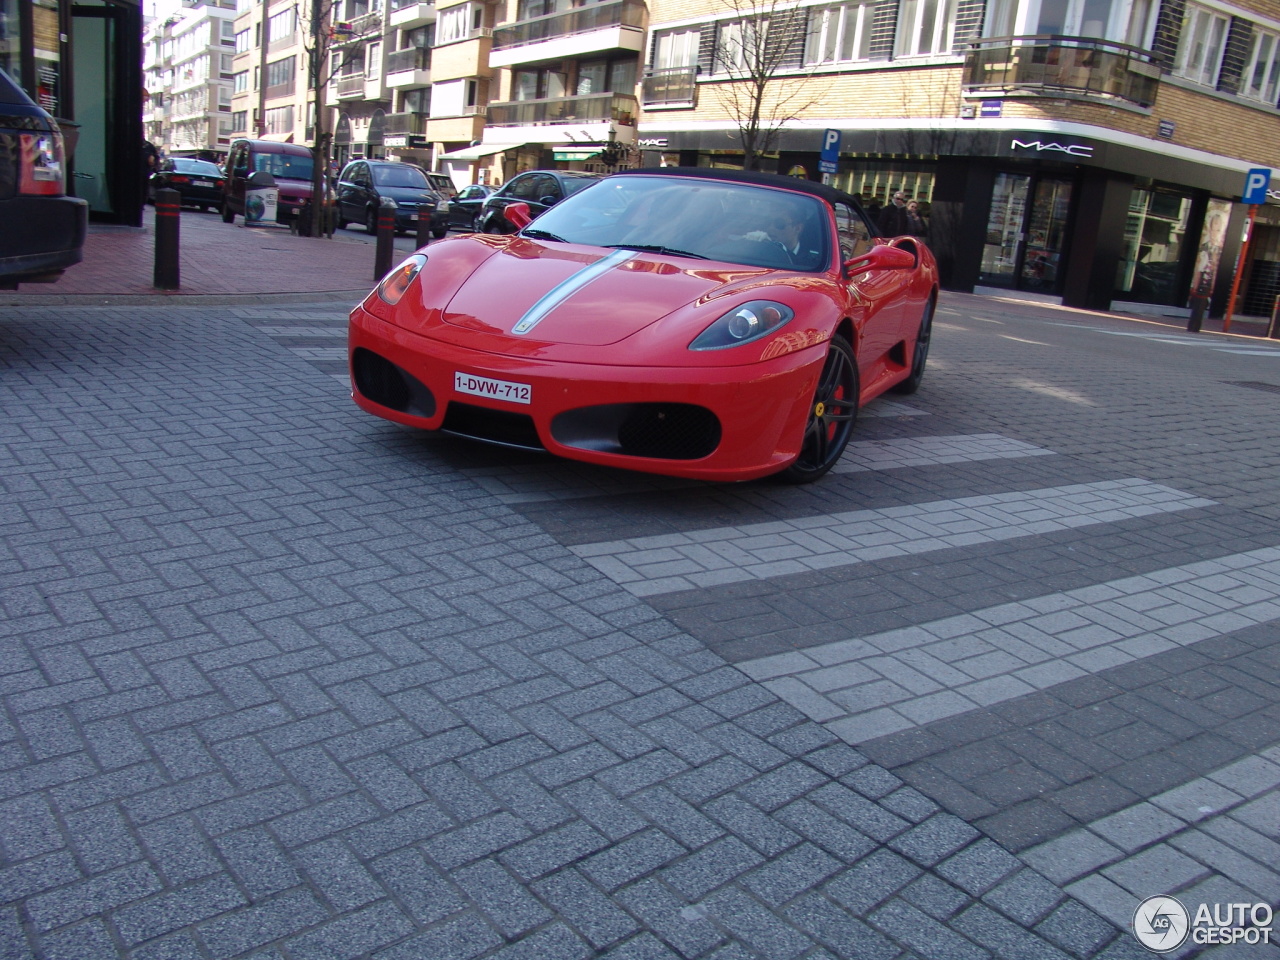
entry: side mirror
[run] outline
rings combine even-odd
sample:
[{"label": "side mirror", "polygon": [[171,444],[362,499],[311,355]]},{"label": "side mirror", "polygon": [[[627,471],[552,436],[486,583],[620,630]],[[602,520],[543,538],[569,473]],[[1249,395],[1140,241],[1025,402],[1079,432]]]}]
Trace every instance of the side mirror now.
[{"label": "side mirror", "polygon": [[913,269],[917,262],[916,255],[907,250],[892,246],[881,244],[872,247],[868,252],[842,263],[846,274],[860,273],[868,270],[879,269]]},{"label": "side mirror", "polygon": [[503,211],[503,215],[507,221],[514,225],[517,230],[522,229],[530,224],[533,220],[528,204],[521,202],[506,205]]},{"label": "side mirror", "polygon": [[539,204],[549,207],[557,203],[560,198],[552,195],[546,195],[538,199]]}]

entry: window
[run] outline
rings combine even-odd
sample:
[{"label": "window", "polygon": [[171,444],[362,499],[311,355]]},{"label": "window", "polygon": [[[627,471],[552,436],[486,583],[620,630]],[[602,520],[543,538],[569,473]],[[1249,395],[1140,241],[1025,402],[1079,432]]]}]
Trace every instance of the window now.
[{"label": "window", "polygon": [[231,132],[244,132],[248,130],[248,111],[237,111],[232,113],[231,122]]},{"label": "window", "polygon": [[566,93],[566,74],[543,68],[516,70],[513,75],[512,84],[512,99],[518,101],[564,97]]},{"label": "window", "polygon": [[687,68],[696,66],[700,35],[699,29],[668,31],[658,35],[656,41],[654,61],[652,66],[656,70]]},{"label": "window", "polygon": [[720,23],[718,31],[716,53],[716,71],[737,76],[748,76],[761,61],[768,30],[768,20],[753,19]]},{"label": "window", "polygon": [[220,73],[223,78],[230,78],[233,70],[233,55],[223,53],[220,57]]},{"label": "window", "polygon": [[234,24],[231,20],[222,20],[220,28],[220,36],[224,44],[229,42],[234,45],[237,35],[235,31]]},{"label": "window", "polygon": [[899,16],[897,40],[895,54],[900,57],[950,53],[953,45],[955,21],[954,8],[955,0],[902,0]]},{"label": "window", "polygon": [[868,59],[870,55],[871,27],[874,10],[873,5],[845,3],[835,6],[810,8],[805,50],[805,63],[816,64]]},{"label": "window", "polygon": [[1226,40],[1228,17],[1188,2],[1184,16],[1181,37],[1174,66],[1174,73],[1201,84],[1212,85],[1216,82]]},{"label": "window", "polygon": [[269,88],[287,84],[291,86],[295,78],[295,57],[287,57],[268,64],[267,71],[266,85]]},{"label": "window", "polygon": [[466,3],[459,6],[440,11],[438,15],[436,41],[437,45],[448,43],[467,38],[480,29],[483,22],[484,9],[477,3]]},{"label": "window", "polygon": [[1128,43],[1137,46],[1146,46],[1153,28],[1154,3],[1150,0],[1041,0],[1035,33],[1096,38]]},{"label": "window", "polygon": [[285,134],[293,131],[293,105],[281,107],[269,108],[265,111],[265,133],[274,134]]},{"label": "window", "polygon": [[869,251],[875,245],[870,229],[864,219],[852,208],[844,203],[836,203],[834,207],[835,217],[840,247],[840,256],[842,263]]},{"label": "window", "polygon": [[1241,96],[1262,101],[1274,105],[1280,91],[1280,39],[1277,35],[1261,31],[1255,27],[1249,61],[1244,74],[1240,92]]},{"label": "window", "polygon": [[219,85],[218,91],[218,109],[222,111],[229,111],[231,106],[231,99],[232,93],[229,87]]},{"label": "window", "polygon": [[418,48],[431,48],[434,44],[434,23],[403,32],[401,49]]},{"label": "window", "polygon": [[233,75],[232,79],[233,83],[233,91],[237,93],[248,91],[248,71],[243,71]]},{"label": "window", "polygon": [[296,12],[291,8],[271,16],[268,20],[268,43],[276,43],[293,37],[296,30]]},{"label": "window", "polygon": [[613,61],[601,60],[585,61],[579,62],[575,93],[578,97],[608,92],[631,93],[635,85],[635,60],[629,58],[625,60]]}]

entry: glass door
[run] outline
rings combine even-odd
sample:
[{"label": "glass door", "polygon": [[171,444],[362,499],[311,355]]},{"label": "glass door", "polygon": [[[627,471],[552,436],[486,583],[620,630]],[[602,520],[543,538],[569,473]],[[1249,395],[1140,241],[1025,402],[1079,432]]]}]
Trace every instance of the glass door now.
[{"label": "glass door", "polygon": [[979,284],[1045,293],[1056,293],[1059,289],[1070,208],[1072,181],[1057,177],[1010,173],[998,173],[995,180],[979,276]]},{"label": "glass door", "polygon": [[1026,243],[1021,271],[1020,289],[1043,292],[1053,292],[1057,290],[1069,211],[1072,185],[1070,181],[1054,178],[1042,178],[1035,184],[1034,197],[1027,220]]},{"label": "glass door", "polygon": [[995,179],[981,264],[980,283],[994,286],[1015,287],[1024,226],[1026,206],[1031,177],[1023,174],[999,173]]}]

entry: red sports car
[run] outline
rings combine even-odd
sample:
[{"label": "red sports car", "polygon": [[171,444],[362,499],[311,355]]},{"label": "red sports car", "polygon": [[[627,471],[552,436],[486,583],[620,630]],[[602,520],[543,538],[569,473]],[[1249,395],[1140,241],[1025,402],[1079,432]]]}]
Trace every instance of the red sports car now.
[{"label": "red sports car", "polygon": [[854,198],[824,185],[780,176],[713,169],[663,168],[617,173],[558,203],[531,224],[518,204],[507,215],[522,228],[517,234],[456,236],[420,250],[389,273],[350,317],[349,352],[354,399],[363,410],[396,422],[604,465],[705,480],[745,480],[778,473],[795,482],[815,481],[837,462],[849,439],[859,406],[887,390],[914,393],[924,373],[938,283],[934,257],[917,238],[877,239]]}]

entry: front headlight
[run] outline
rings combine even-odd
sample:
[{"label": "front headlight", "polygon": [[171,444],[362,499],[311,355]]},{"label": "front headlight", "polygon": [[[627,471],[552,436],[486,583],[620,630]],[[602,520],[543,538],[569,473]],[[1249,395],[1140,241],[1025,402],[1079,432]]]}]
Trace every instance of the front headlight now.
[{"label": "front headlight", "polygon": [[397,304],[427,261],[427,256],[423,254],[415,254],[404,261],[385,276],[376,289],[379,297],[389,305]]},{"label": "front headlight", "polygon": [[790,307],[774,301],[756,300],[744,304],[723,315],[703,331],[688,347],[692,350],[711,350],[727,348],[756,340],[778,329],[794,317],[794,312]]}]

